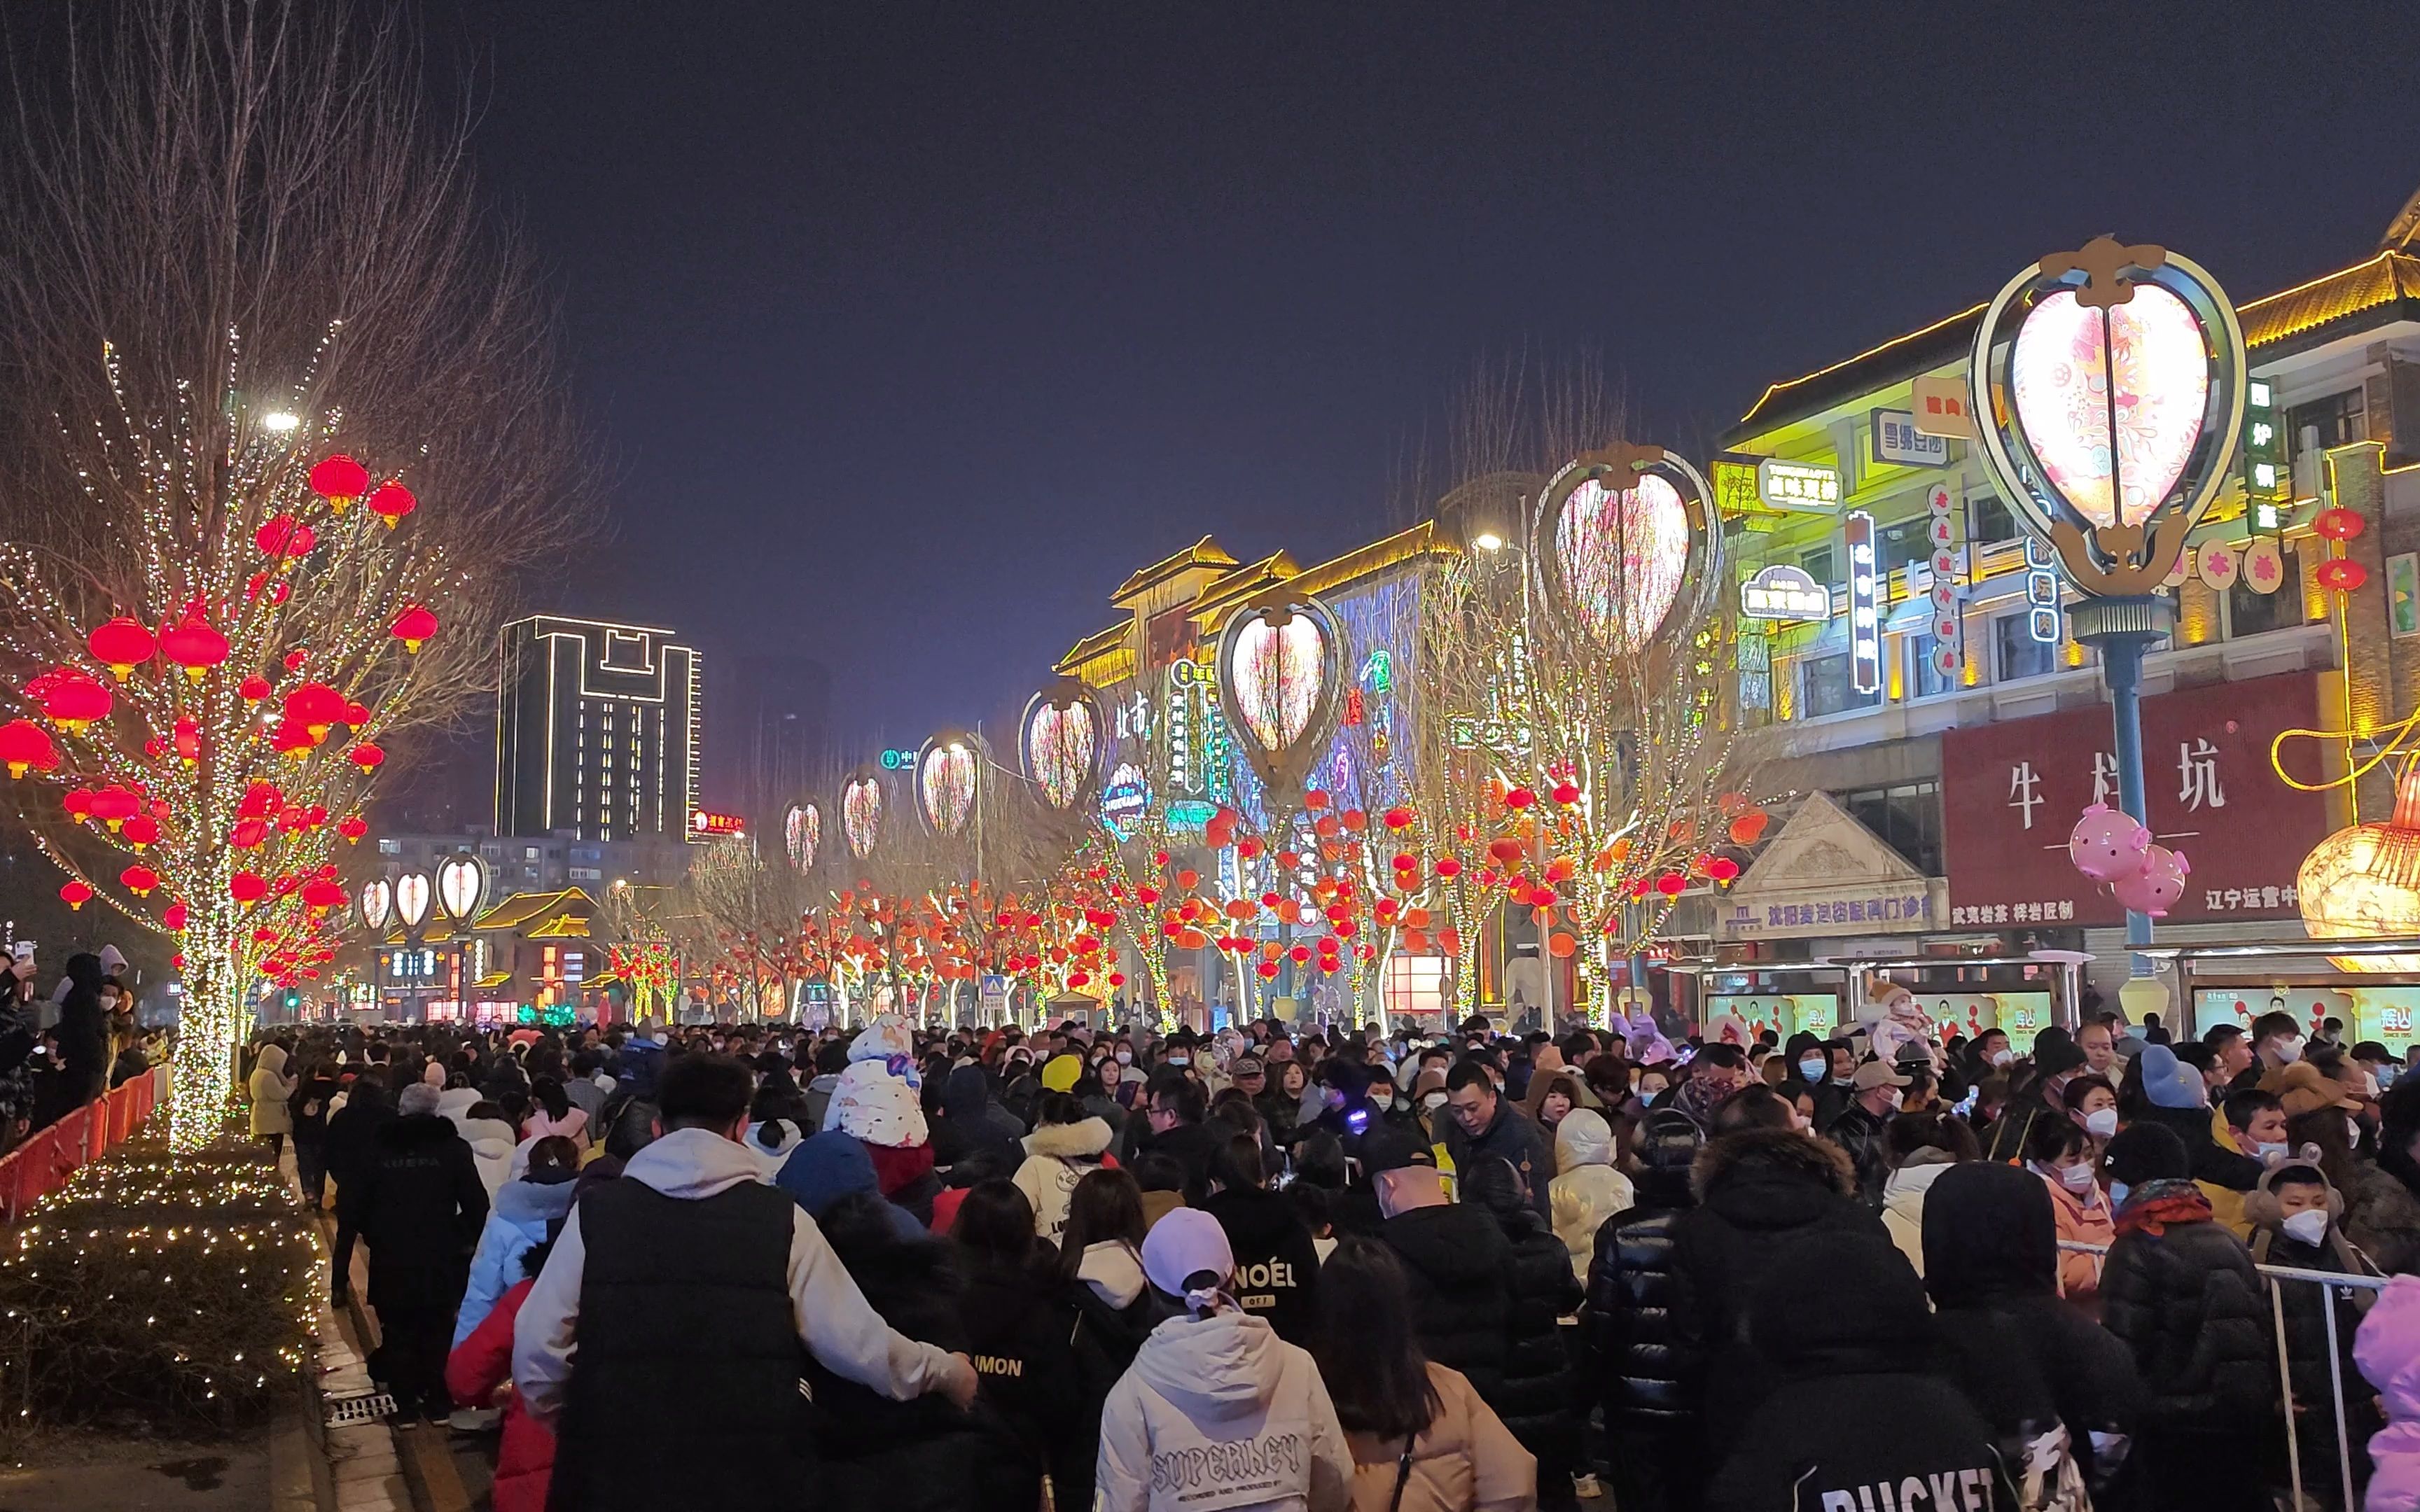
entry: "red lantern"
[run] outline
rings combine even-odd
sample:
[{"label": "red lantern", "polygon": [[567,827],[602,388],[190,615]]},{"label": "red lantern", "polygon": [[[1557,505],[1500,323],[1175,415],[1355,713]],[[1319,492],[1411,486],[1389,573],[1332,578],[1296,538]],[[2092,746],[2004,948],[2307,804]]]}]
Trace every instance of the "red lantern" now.
[{"label": "red lantern", "polygon": [[106,717],[114,704],[113,696],[105,686],[78,669],[63,668],[49,675],[40,693],[36,694],[48,718],[71,732],[79,732],[91,723]]},{"label": "red lantern", "polygon": [[288,694],[284,702],[285,721],[304,726],[314,743],[325,737],[330,727],[342,717],[346,709],[345,701],[334,688],[323,683],[306,682]]},{"label": "red lantern", "polygon": [[1498,862],[1508,864],[1519,860],[1525,847],[1519,840],[1508,837],[1500,837],[1490,841],[1487,848],[1490,856]]},{"label": "red lantern", "polygon": [[353,747],[349,753],[349,759],[365,772],[374,770],[383,763],[385,756],[383,749],[374,743],[364,742]]},{"label": "red lantern", "polygon": [[149,814],[137,813],[124,818],[119,827],[121,837],[139,851],[157,841],[160,835],[159,822]]},{"label": "red lantern", "polygon": [[392,637],[402,641],[408,653],[416,654],[422,644],[433,637],[439,628],[438,620],[431,610],[422,606],[415,605],[407,608],[396,618],[391,628]]},{"label": "red lantern", "polygon": [[1741,872],[1741,868],[1735,860],[1726,856],[1714,856],[1706,863],[1706,873],[1710,878],[1719,883],[1727,883],[1737,878]]},{"label": "red lantern", "polygon": [[1568,806],[1577,802],[1581,795],[1580,789],[1575,784],[1568,782],[1558,783],[1552,791],[1552,797],[1558,805]]},{"label": "red lantern", "polygon": [[306,885],[302,890],[302,899],[306,906],[318,910],[327,910],[341,906],[348,901],[344,888],[335,883],[320,880]]},{"label": "red lantern", "polygon": [[256,903],[266,895],[268,890],[267,883],[258,874],[248,872],[239,872],[231,876],[228,887],[229,895],[236,903],[248,906]]},{"label": "red lantern", "polygon": [[139,812],[140,805],[137,795],[124,786],[110,784],[93,792],[90,802],[90,815],[104,821],[112,831],[118,831],[125,820]]},{"label": "red lantern", "polygon": [[273,749],[297,761],[306,758],[317,744],[307,728],[288,719],[281,719],[271,732],[271,745]]},{"label": "red lantern", "polygon": [[1438,859],[1434,868],[1436,875],[1443,880],[1450,881],[1459,875],[1462,867],[1458,859],[1449,856]]},{"label": "red lantern", "polygon": [[2366,519],[2357,510],[2339,506],[2320,512],[2312,522],[2316,533],[2328,540],[2341,542],[2358,537],[2366,530]]},{"label": "red lantern", "polygon": [[230,831],[229,843],[237,849],[253,849],[264,843],[269,832],[269,823],[264,818],[239,818]]},{"label": "red lantern", "polygon": [[1770,818],[1762,810],[1750,810],[1732,819],[1728,826],[1728,833],[1732,842],[1744,846],[1750,846],[1756,843],[1767,826]]},{"label": "red lantern", "polygon": [[169,661],[183,668],[190,679],[198,683],[212,669],[225,662],[229,655],[229,644],[225,637],[197,617],[189,618],[165,630],[160,638],[160,649]]},{"label": "red lantern", "polygon": [[119,882],[137,897],[146,896],[160,885],[160,878],[154,871],[147,866],[136,864],[126,868],[121,872]]},{"label": "red lantern", "polygon": [[264,554],[286,561],[298,559],[308,554],[316,544],[316,533],[311,528],[297,521],[293,516],[281,513],[264,524],[256,533],[256,544]]},{"label": "red lantern", "polygon": [[184,929],[187,919],[187,909],[180,900],[170,903],[162,914],[162,925],[170,932],[179,932]]},{"label": "red lantern", "polygon": [[94,896],[93,889],[83,881],[71,879],[59,888],[59,896],[73,910],[78,910]]},{"label": "red lantern", "polygon": [[2361,563],[2349,558],[2334,558],[2320,563],[2314,574],[2319,586],[2333,592],[2348,594],[2357,591],[2366,583],[2366,572]]},{"label": "red lantern", "polygon": [[1514,787],[1505,794],[1503,800],[1506,807],[1516,811],[1523,810],[1534,804],[1536,800],[1536,794],[1526,787]]},{"label": "red lantern", "polygon": [[366,501],[368,509],[380,516],[390,531],[397,526],[401,518],[416,508],[417,500],[411,491],[399,482],[391,481],[381,486],[370,495]]},{"label": "red lantern", "polygon": [[1686,888],[1686,878],[1679,872],[1667,872],[1658,877],[1654,884],[1656,890],[1668,897],[1676,897]]},{"label": "red lantern", "polygon": [[104,665],[122,683],[135,667],[150,660],[158,650],[158,643],[148,629],[131,617],[117,616],[94,628],[87,637],[87,646],[95,659]]},{"label": "red lantern", "polygon": [[57,764],[56,753],[49,733],[31,721],[20,718],[0,726],[0,763],[5,763],[12,779],[21,779],[28,769],[53,769]]},{"label": "red lantern", "polygon": [[239,694],[247,701],[256,702],[268,697],[272,688],[267,679],[256,673],[245,678],[239,687]]},{"label": "red lantern", "polygon": [[1388,830],[1398,831],[1408,827],[1414,823],[1414,815],[1410,810],[1400,806],[1388,809],[1382,815],[1382,822]]},{"label": "red lantern", "polygon": [[338,823],[337,828],[340,835],[349,844],[355,843],[366,834],[366,821],[357,814],[347,816]]},{"label": "red lantern", "polygon": [[307,478],[312,490],[327,499],[335,512],[341,515],[349,504],[363,494],[368,484],[367,469],[349,455],[335,454],[325,458],[314,466]]}]

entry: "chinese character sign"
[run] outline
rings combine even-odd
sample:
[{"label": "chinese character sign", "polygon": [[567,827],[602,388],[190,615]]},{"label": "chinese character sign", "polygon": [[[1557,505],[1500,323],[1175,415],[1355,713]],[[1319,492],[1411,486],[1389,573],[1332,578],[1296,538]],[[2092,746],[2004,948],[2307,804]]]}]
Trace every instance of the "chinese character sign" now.
[{"label": "chinese character sign", "polygon": [[[2297,916],[2295,879],[2302,858],[2328,831],[2324,798],[2287,788],[2269,764],[2270,744],[2280,731],[2312,724],[2317,707],[2316,675],[2298,673],[2155,695],[2142,702],[2149,827],[2160,843],[2190,854],[2194,865],[2185,894],[2167,917],[2173,920]],[[1950,926],[2118,925],[2124,913],[2110,893],[2075,871],[2065,843],[2076,819],[2090,803],[2116,804],[2116,771],[2107,713],[2097,704],[2049,715],[1946,732],[1942,738],[1945,856],[1949,881]]]},{"label": "chinese character sign", "polygon": [[1873,694],[1881,689],[1881,621],[1879,611],[1879,569],[1875,526],[1870,514],[1861,510],[1850,512],[1843,522],[1849,578],[1848,604],[1850,616],[1853,687],[1859,694]]}]

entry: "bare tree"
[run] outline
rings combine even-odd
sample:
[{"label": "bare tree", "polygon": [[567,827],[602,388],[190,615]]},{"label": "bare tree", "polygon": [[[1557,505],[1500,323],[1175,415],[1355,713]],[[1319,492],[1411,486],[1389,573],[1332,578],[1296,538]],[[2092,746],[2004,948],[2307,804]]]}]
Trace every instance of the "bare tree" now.
[{"label": "bare tree", "polygon": [[[90,675],[95,628],[120,616],[161,635],[200,627],[199,660],[143,656],[105,720],[62,732],[57,779],[132,790],[161,830],[149,865],[182,910],[190,1049],[179,1060],[179,1138],[200,1136],[216,1118],[249,988],[264,963],[299,970],[243,912],[238,872],[258,874],[277,898],[326,877],[336,815],[358,801],[384,747],[457,713],[492,684],[492,632],[522,571],[557,559],[576,534],[570,420],[553,370],[550,329],[524,255],[481,209],[467,169],[467,118],[427,114],[416,52],[394,17],[319,0],[154,0],[108,6],[11,37],[12,151],[0,161],[0,656],[9,673]],[[48,853],[140,921],[167,928],[163,905],[121,900],[112,883],[116,832],[38,800],[26,805]],[[251,856],[232,843],[264,781],[275,784],[274,817],[303,813]],[[356,480],[313,471],[337,453],[361,462]]]}]

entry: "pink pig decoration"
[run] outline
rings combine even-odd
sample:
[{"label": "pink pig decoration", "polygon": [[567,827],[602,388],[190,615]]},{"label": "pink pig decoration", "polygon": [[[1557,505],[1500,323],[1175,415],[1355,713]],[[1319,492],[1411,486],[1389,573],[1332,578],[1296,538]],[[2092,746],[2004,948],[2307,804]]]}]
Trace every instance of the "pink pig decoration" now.
[{"label": "pink pig decoration", "polygon": [[2140,872],[2151,844],[2151,835],[2142,824],[2121,811],[2098,802],[2086,809],[2071,833],[2068,846],[2072,862],[2083,874],[2096,882],[2115,884]]},{"label": "pink pig decoration", "polygon": [[2118,902],[2128,909],[2161,918],[2181,898],[2190,868],[2186,856],[2164,846],[2153,844],[2147,849],[2140,872],[2118,881],[2112,888]]}]

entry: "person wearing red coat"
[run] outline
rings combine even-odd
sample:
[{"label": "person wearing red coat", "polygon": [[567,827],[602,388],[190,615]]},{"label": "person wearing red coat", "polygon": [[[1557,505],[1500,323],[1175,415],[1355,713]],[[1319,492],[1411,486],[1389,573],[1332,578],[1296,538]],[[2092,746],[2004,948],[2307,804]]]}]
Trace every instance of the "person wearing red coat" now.
[{"label": "person wearing red coat", "polygon": [[[508,1289],[476,1329],[450,1351],[445,1369],[446,1386],[458,1405],[468,1408],[487,1408],[496,1388],[510,1379],[515,1320],[533,1286],[535,1278],[524,1278]],[[549,1428],[527,1416],[516,1394],[505,1408],[492,1489],[493,1512],[545,1512],[555,1455],[555,1440]]]}]

